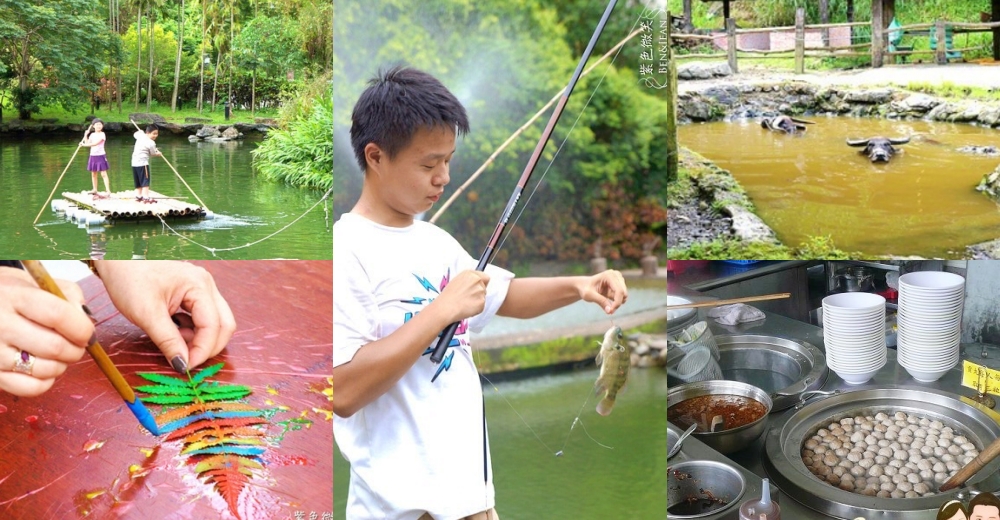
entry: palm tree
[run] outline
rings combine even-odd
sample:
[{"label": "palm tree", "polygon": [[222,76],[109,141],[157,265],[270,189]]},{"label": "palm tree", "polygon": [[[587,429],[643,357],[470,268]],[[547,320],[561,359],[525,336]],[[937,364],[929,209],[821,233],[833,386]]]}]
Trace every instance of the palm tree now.
[{"label": "palm tree", "polygon": [[142,40],[141,36],[142,0],[134,0],[134,4],[136,7],[137,17],[136,32],[137,54],[136,81],[135,106],[134,110],[138,111],[139,107],[140,85],[141,53]]},{"label": "palm tree", "polygon": [[199,90],[197,103],[197,107],[199,114],[202,113],[204,96],[204,76],[205,54],[205,44],[207,27],[206,18],[206,10],[205,8],[206,0],[201,0],[201,5],[202,11],[201,16],[202,20],[202,34],[199,49],[200,71]]},{"label": "palm tree", "polygon": [[181,58],[183,39],[185,1],[181,0],[180,13],[180,19],[178,29],[178,46],[175,60],[174,81],[174,87],[172,96],[171,111],[176,113],[176,108],[178,93]]}]

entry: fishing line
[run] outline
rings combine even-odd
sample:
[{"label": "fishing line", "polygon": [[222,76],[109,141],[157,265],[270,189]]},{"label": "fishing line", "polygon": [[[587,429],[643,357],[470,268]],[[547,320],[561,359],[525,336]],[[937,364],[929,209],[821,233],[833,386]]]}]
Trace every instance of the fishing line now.
[{"label": "fishing line", "polygon": [[480,376],[487,381],[494,390],[507,404],[534,436],[550,453],[552,450],[531,427],[520,413],[515,408],[511,402],[503,395],[492,381],[484,374],[480,373]]},{"label": "fishing line", "polygon": [[[326,200],[333,191],[333,187],[331,187],[316,203],[295,219],[277,231],[258,240],[243,245],[227,248],[213,248],[195,241],[179,233],[170,226],[160,215],[156,215],[161,222],[163,226],[175,235],[210,252],[215,256],[216,252],[238,250],[258,244],[275,236],[284,231],[306,216],[320,204]],[[325,218],[328,224],[328,211]],[[327,206],[324,206],[325,211]]]},{"label": "fishing line", "polygon": [[[604,80],[624,46],[621,46],[612,58],[597,84],[573,123],[537,182],[533,188],[524,204],[521,206],[511,225],[511,231],[504,235],[494,252],[495,255],[500,250],[511,233],[516,226],[521,216],[528,207],[533,196],[544,180],[544,178],[567,141],[593,98],[596,94]],[[630,29],[630,34],[634,31],[642,17],[640,16]]]}]

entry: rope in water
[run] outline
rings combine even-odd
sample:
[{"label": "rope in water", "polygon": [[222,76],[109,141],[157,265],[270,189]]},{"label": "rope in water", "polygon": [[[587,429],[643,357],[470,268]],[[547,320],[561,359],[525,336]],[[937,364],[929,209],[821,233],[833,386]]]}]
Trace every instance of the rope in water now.
[{"label": "rope in water", "polygon": [[195,241],[179,233],[175,230],[159,215],[157,216],[165,228],[175,235],[185,240],[210,252],[215,256],[215,252],[232,251],[237,250],[253,246],[271,238],[286,230],[304,217],[328,198],[333,190],[332,186],[322,197],[301,215],[277,231],[258,240],[239,246],[227,248],[213,248]]}]

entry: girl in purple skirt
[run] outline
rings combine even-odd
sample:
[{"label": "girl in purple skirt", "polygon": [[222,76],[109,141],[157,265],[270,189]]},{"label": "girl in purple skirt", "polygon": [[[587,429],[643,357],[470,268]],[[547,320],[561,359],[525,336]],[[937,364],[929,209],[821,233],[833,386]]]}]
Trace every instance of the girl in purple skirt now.
[{"label": "girl in purple skirt", "polygon": [[90,147],[90,157],[88,163],[88,170],[92,175],[93,194],[95,199],[99,197],[98,190],[98,172],[103,176],[104,184],[107,191],[107,196],[110,196],[109,178],[107,173],[109,169],[104,145],[106,140],[106,137],[103,131],[103,122],[99,119],[94,119],[91,126],[93,133],[87,133],[79,146]]}]

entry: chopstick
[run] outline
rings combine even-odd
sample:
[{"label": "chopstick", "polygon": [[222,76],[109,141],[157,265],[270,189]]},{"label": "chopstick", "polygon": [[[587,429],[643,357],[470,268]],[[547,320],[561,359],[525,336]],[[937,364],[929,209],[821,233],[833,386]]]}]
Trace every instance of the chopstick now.
[{"label": "chopstick", "polygon": [[767,295],[746,297],[730,299],[709,301],[704,302],[675,305],[668,305],[666,310],[686,309],[693,308],[713,307],[730,304],[750,302],[770,300],[790,298],[791,293],[777,293]]}]

